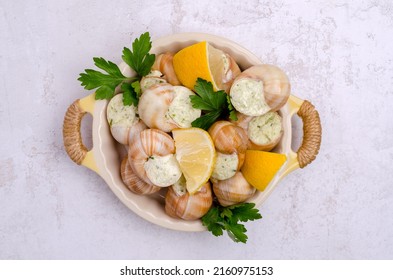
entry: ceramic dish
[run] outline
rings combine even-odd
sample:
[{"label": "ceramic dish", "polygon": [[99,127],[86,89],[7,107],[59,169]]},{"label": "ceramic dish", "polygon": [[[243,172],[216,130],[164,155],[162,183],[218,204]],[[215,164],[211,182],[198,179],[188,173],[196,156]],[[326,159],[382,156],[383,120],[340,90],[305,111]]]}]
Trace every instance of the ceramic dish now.
[{"label": "ceramic dish", "polygon": [[[120,164],[125,149],[112,138],[106,118],[106,112],[107,100],[94,100],[94,93],[84,98],[76,101],[67,109],[64,121],[63,132],[66,150],[73,161],[89,168],[102,177],[116,196],[131,210],[143,218],[153,223],[170,229],[186,231],[206,231],[200,220],[192,221],[186,221],[169,217],[164,210],[164,192],[148,196],[143,196],[132,193],[123,183],[120,174]],[[318,113],[310,102],[291,95],[287,103],[279,112],[283,118],[284,133],[280,142],[273,151],[287,155],[287,161],[268,186],[262,193],[258,191],[249,201],[255,203],[258,208],[269,196],[282,178],[295,169],[302,168],[315,159],[318,152],[321,139],[321,128]],[[168,51],[175,52],[187,46],[197,42],[206,40],[214,46],[230,54],[236,61],[242,70],[246,69],[251,66],[263,63],[260,59],[243,47],[227,39],[212,35],[197,33],[184,33],[164,37],[153,41],[151,53],[159,54]],[[304,126],[303,141],[300,149],[296,152],[291,150],[292,133],[291,128],[291,118],[296,112],[302,118]],[[90,113],[93,117],[92,131],[93,147],[89,152],[83,144],[80,131],[81,120],[85,113]],[[126,64],[122,63],[118,65],[124,75],[131,75],[131,70]]]}]

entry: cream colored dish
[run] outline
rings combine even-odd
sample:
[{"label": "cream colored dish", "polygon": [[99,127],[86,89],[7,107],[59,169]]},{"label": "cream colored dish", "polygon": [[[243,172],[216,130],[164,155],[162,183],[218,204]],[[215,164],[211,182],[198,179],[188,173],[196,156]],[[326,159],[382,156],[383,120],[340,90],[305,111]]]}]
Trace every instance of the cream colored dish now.
[{"label": "cream colored dish", "polygon": [[[63,132],[65,148],[72,160],[78,164],[88,167],[102,177],[116,196],[130,209],[143,218],[157,225],[175,230],[190,231],[206,231],[200,220],[192,221],[187,221],[170,217],[164,211],[164,193],[160,192],[152,195],[143,196],[132,193],[123,183],[120,172],[120,167],[124,153],[123,147],[115,141],[111,134],[106,117],[106,108],[109,100],[94,100],[94,93],[86,97],[75,101],[67,110],[64,121]],[[321,128],[318,113],[312,104],[297,97],[291,95],[288,101],[279,111],[283,121],[283,136],[273,152],[281,153],[287,155],[287,161],[263,192],[257,191],[248,202],[254,202],[258,208],[269,196],[279,181],[292,171],[300,167],[302,168],[315,159],[319,149],[321,138]],[[237,44],[227,39],[213,35],[198,33],[184,33],[167,36],[153,41],[151,53],[160,54],[168,51],[175,52],[185,47],[200,41],[207,41],[214,46],[230,54],[238,64],[243,71],[253,65],[263,64],[254,54]],[[303,120],[304,126],[303,143],[297,152],[292,151],[291,146],[292,137],[291,118],[296,112]],[[80,123],[85,113],[90,113],[93,117],[92,133],[93,141],[93,147],[89,152],[82,143],[80,131]],[[125,63],[120,63],[119,67],[125,76],[132,76],[132,71]]]}]

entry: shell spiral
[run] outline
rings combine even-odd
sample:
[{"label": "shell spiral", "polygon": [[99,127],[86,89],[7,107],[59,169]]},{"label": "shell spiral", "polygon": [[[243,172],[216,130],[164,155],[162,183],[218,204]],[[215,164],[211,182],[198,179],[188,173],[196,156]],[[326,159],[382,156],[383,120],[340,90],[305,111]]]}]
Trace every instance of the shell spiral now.
[{"label": "shell spiral", "polygon": [[121,176],[124,183],[127,187],[129,189],[136,194],[145,195],[154,193],[160,190],[162,188],[152,185],[148,184],[145,182],[135,174],[130,165],[128,161],[128,157],[124,158],[121,164]]},{"label": "shell spiral", "polygon": [[[248,139],[248,143],[247,145],[248,149],[255,150],[267,151],[271,151],[274,147],[276,147],[279,142],[280,141],[283,134],[283,125],[282,120],[281,123],[281,127],[280,134],[273,138],[265,144],[259,144],[255,143],[250,139],[249,134],[249,126],[250,122],[254,120],[256,117],[244,115],[244,114],[237,112],[237,121],[233,121],[233,123],[240,127],[241,127],[246,131]],[[266,114],[279,114],[276,112],[270,112]],[[279,117],[280,119],[281,120],[281,117]]]},{"label": "shell spiral", "polygon": [[218,152],[226,154],[232,154],[236,153],[239,158],[239,164],[238,169],[240,169],[244,161],[245,152],[247,148],[248,138],[246,131],[242,128],[230,122],[226,121],[217,121],[210,127],[208,131]]},{"label": "shell spiral", "polygon": [[174,140],[166,133],[160,130],[156,129],[145,129],[132,139],[129,145],[128,156],[129,162],[135,174],[148,184],[153,185],[153,184],[147,176],[144,166],[149,157],[154,156],[164,156],[175,153],[175,147]]},{"label": "shell spiral", "polygon": [[170,105],[174,98],[174,88],[171,84],[167,83],[160,83],[152,86],[146,89],[144,93],[140,97],[138,105],[138,112],[140,117],[145,124],[150,128],[156,128],[161,130],[165,132],[169,132],[178,127],[175,123],[166,118],[165,115]]},{"label": "shell spiral", "polygon": [[253,196],[256,190],[256,189],[249,184],[243,176],[239,170],[233,177],[225,180],[213,181],[213,191],[217,198],[219,202],[222,206],[228,206],[243,202]]},{"label": "shell spiral", "polygon": [[171,53],[164,53],[157,56],[155,62],[152,67],[153,70],[157,70],[161,72],[164,76],[163,78],[167,80],[170,84],[175,85],[181,85],[181,84],[176,75],[173,66],[173,54]]},{"label": "shell spiral", "polygon": [[209,181],[196,193],[191,196],[188,192],[185,194],[180,196],[174,191],[173,186],[169,188],[165,198],[165,210],[168,215],[172,217],[179,218],[186,220],[195,220],[200,218],[208,212],[212,205],[213,200],[211,187]]},{"label": "shell spiral", "polygon": [[284,106],[288,99],[290,94],[290,84],[289,80],[287,76],[281,69],[276,66],[268,64],[262,64],[253,66],[242,72],[236,79],[234,83],[242,79],[252,79],[264,82],[263,83],[263,91],[264,99],[268,106],[270,107],[271,111],[275,111],[279,110],[283,106]]}]

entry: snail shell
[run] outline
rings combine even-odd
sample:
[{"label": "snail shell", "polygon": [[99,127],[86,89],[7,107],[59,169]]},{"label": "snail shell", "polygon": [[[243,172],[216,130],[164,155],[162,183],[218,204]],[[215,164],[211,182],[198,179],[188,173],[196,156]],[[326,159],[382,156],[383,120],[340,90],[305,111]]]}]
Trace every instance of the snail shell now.
[{"label": "snail shell", "polygon": [[[129,145],[128,156],[130,165],[136,175],[148,184],[162,187],[169,186],[176,182],[181,175],[180,167],[178,165],[177,161],[174,159],[175,147],[174,141],[168,134],[157,129],[145,129],[137,136],[133,138]],[[167,164],[163,164],[157,168],[147,169],[150,165],[146,162],[151,160],[160,163],[160,159],[164,159]],[[158,174],[149,171],[160,172],[160,179],[154,175]],[[170,155],[170,159],[166,157]]]},{"label": "snail shell", "polygon": [[120,143],[125,145],[129,144],[132,140],[132,138],[143,130],[147,128],[147,126],[142,122],[144,121],[139,120],[139,121],[130,127],[128,126],[123,126],[117,125],[111,126],[111,132],[113,137]]},{"label": "snail shell", "polygon": [[167,83],[167,82],[163,77],[161,72],[156,70],[153,70],[147,75],[141,78],[140,85],[141,91],[142,93],[146,91],[149,88],[154,85],[163,83]]},{"label": "snail shell", "polygon": [[141,179],[135,174],[130,165],[128,162],[128,158],[127,157],[122,160],[121,167],[121,176],[124,183],[131,191],[137,194],[144,195],[151,194],[156,192],[160,190],[162,188],[152,185],[148,184]]},{"label": "snail shell", "polygon": [[151,128],[157,128],[165,132],[169,132],[174,129],[178,127],[174,122],[167,118],[165,118],[165,114],[167,113],[169,106],[174,98],[174,91],[173,86],[167,83],[162,83],[153,85],[146,89],[144,93],[140,96],[138,107],[138,112],[140,117],[147,126]]},{"label": "snail shell", "polygon": [[224,154],[237,154],[239,158],[238,163],[238,171],[244,162],[245,152],[247,148],[248,139],[246,131],[242,128],[230,122],[226,121],[217,121],[210,127],[208,131],[212,139],[214,144],[217,151]]},{"label": "snail shell", "polygon": [[212,205],[213,200],[212,195],[211,187],[208,181],[199,191],[192,195],[187,192],[184,194],[179,194],[175,191],[173,185],[169,188],[165,198],[165,210],[168,215],[172,217],[179,218],[186,220],[195,220],[200,218],[208,212]]},{"label": "snail shell", "polygon": [[142,95],[139,101],[138,110],[140,117],[146,124],[149,128],[157,128],[165,132],[169,132],[176,128],[186,128],[191,127],[191,122],[201,116],[201,110],[192,107],[190,96],[195,95],[196,94],[189,89],[182,86],[173,86],[167,83],[161,83],[149,87]]},{"label": "snail shell", "polygon": [[176,75],[173,66],[173,53],[164,53],[157,56],[155,61],[152,67],[153,70],[157,70],[161,72],[164,76],[163,77],[167,82],[173,85],[181,85],[181,84]]},{"label": "snail shell", "polygon": [[249,139],[248,144],[248,149],[267,151],[271,150],[278,144],[282,137],[283,133],[283,125],[281,116],[276,112],[269,112],[263,115],[255,117],[249,116],[239,113],[237,113],[237,121],[234,121],[235,124],[243,128],[247,133]]},{"label": "snail shell", "polygon": [[225,59],[225,65],[222,78],[221,77],[221,81],[218,82],[218,86],[226,92],[229,93],[231,87],[235,79],[241,72],[241,71],[235,60],[228,54],[225,54],[224,61]]},{"label": "snail shell", "polygon": [[219,181],[217,180],[213,180],[213,191],[217,198],[219,202],[222,206],[228,206],[240,203],[245,201],[254,195],[256,189],[249,184],[243,176],[241,172],[239,171],[232,177],[228,179]]},{"label": "snail shell", "polygon": [[120,143],[126,145],[130,142],[132,137],[141,131],[147,128],[145,124],[138,118],[136,113],[137,109],[132,105],[128,106],[123,104],[123,94],[116,94],[109,102],[107,108],[107,120],[109,124],[112,136]]},{"label": "snail shell", "polygon": [[253,66],[242,72],[234,81],[230,91],[231,102],[237,111],[249,116],[259,116],[264,114],[269,111],[278,111],[287,101],[290,94],[290,85],[289,80],[285,73],[279,68],[275,66],[267,64]]},{"label": "snail shell", "polygon": [[247,135],[244,129],[228,121],[217,121],[210,127],[208,131],[214,143],[216,148],[219,152],[228,154],[244,152],[247,148]]}]

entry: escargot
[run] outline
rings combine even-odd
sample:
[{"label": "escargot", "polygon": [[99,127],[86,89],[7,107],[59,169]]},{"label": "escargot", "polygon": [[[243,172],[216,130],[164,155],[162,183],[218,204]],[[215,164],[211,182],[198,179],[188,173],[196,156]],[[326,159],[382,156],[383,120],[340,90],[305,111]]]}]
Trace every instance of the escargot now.
[{"label": "escargot", "polygon": [[213,180],[213,191],[219,202],[223,206],[228,206],[243,202],[252,197],[255,193],[256,189],[249,184],[243,176],[241,172],[239,171],[232,177],[228,179],[224,180]]},{"label": "escargot", "polygon": [[267,64],[253,66],[242,72],[234,81],[230,90],[230,99],[232,104],[236,110],[248,116],[260,116],[270,111],[278,111],[287,101],[290,94],[290,83],[288,77],[281,69],[276,66]]},{"label": "escargot", "polygon": [[165,210],[168,215],[172,217],[180,218],[186,220],[195,220],[200,218],[206,214],[211,207],[213,202],[213,198],[211,189],[210,182],[208,182],[202,186],[200,190],[192,195],[190,195],[185,189],[185,181],[183,178],[184,182],[180,182],[176,185],[169,187],[168,191],[165,197]]}]

